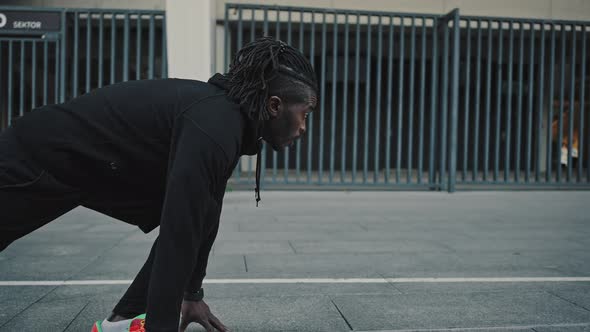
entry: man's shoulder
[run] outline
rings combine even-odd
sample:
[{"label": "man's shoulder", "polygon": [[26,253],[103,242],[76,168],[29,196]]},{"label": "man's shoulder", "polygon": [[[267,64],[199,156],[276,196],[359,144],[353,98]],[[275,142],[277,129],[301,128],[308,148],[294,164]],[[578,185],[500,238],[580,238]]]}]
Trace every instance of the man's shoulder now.
[{"label": "man's shoulder", "polygon": [[188,118],[203,131],[221,147],[222,147],[229,160],[233,160],[239,152],[239,148],[242,138],[244,126],[244,115],[240,110],[240,106],[228,99],[226,94],[220,93],[205,97],[186,109],[183,116]]}]

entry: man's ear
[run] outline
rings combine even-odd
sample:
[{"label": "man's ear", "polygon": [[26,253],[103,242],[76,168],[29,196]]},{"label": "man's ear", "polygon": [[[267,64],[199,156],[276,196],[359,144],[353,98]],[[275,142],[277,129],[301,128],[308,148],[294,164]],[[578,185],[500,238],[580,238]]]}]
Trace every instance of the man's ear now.
[{"label": "man's ear", "polygon": [[283,107],[282,102],[282,100],[277,96],[271,96],[267,104],[268,109],[269,113],[271,116],[271,118],[275,118],[279,116],[281,113]]}]

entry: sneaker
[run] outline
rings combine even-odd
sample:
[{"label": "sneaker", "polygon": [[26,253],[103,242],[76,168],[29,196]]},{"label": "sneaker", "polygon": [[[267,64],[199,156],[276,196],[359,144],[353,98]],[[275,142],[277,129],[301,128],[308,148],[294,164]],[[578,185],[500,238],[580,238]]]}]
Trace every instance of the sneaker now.
[{"label": "sneaker", "polygon": [[91,332],[145,332],[145,313],[132,319],[130,319],[110,324],[104,324],[104,321],[99,321],[95,322],[92,328]]}]

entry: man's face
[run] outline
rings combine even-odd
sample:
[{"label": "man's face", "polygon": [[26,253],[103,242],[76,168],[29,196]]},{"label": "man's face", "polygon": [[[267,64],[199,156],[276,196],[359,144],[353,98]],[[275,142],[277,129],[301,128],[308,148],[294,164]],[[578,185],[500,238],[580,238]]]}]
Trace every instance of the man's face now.
[{"label": "man's face", "polygon": [[272,96],[269,100],[268,105],[271,115],[271,119],[266,121],[263,128],[262,136],[265,141],[270,144],[275,151],[280,151],[285,147],[291,145],[305,133],[306,129],[306,119],[309,113],[315,110],[317,99],[314,95],[309,97],[303,102],[286,104],[278,96]]}]

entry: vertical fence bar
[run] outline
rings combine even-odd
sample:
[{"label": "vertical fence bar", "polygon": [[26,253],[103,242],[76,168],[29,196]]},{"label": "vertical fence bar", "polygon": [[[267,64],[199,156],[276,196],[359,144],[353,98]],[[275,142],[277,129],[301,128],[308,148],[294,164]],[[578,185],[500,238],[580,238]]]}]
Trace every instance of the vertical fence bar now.
[{"label": "vertical fence bar", "polygon": [[449,175],[448,192],[455,192],[457,163],[457,148],[458,132],[457,127],[458,123],[459,101],[459,81],[460,39],[460,21],[458,8],[456,9],[454,14],[453,25],[453,52],[452,75],[451,82],[452,80],[450,121],[450,144],[449,167]]},{"label": "vertical fence bar", "polygon": [[476,71],[476,84],[474,112],[474,133],[473,156],[473,167],[472,180],[475,181],[479,178],[479,171],[478,167],[479,155],[479,135],[480,113],[481,79],[481,67],[482,35],[482,29],[481,20],[477,20],[477,53],[476,60],[477,58]]},{"label": "vertical fence bar", "polygon": [[263,34],[264,36],[268,36],[269,27],[268,26],[268,9],[266,8],[264,9],[263,22]]},{"label": "vertical fence bar", "polygon": [[488,47],[487,60],[486,83],[485,122],[484,137],[484,155],[483,176],[483,180],[487,181],[489,165],[490,122],[491,96],[491,86],[492,82],[491,78],[492,72],[492,61],[493,23],[490,19],[488,22]]},{"label": "vertical fence bar", "polygon": [[556,38],[555,25],[551,23],[551,45],[550,49],[549,86],[549,105],[547,121],[547,152],[546,169],[547,167],[546,180],[547,182],[551,182],[552,178],[552,130],[553,112],[554,88],[554,84],[555,50]]},{"label": "vertical fence bar", "polygon": [[370,82],[371,78],[371,40],[372,42],[371,30],[372,16],[368,15],[367,18],[367,40],[366,71],[366,86],[365,94],[366,92],[365,101],[365,122],[364,141],[363,176],[363,184],[367,184],[368,168],[368,157],[369,125],[370,105],[371,97],[370,99],[371,86]]},{"label": "vertical fence bar", "polygon": [[[578,166],[577,181],[580,182],[582,181],[582,173],[584,157],[584,129],[585,131],[584,125],[585,87],[586,67],[586,26],[582,25],[582,31],[581,72],[581,76],[580,90],[579,92],[580,96],[579,135],[578,158]],[[590,170],[590,163],[585,166]]]},{"label": "vertical fence bar", "polygon": [[136,23],[137,25],[136,30],[137,28],[136,39],[136,80],[140,80],[141,78],[141,61],[142,53],[141,48],[142,22],[141,13],[137,13],[137,19]]},{"label": "vertical fence bar", "polygon": [[[587,174],[586,176],[587,182],[590,182],[590,149],[587,149],[586,154],[587,152],[587,157],[586,155],[587,160],[586,164]],[[587,144],[589,148],[590,146],[590,137]],[[584,27],[584,32],[586,32],[586,29],[589,27],[587,26]],[[590,121],[589,122],[587,125],[590,127]],[[585,112],[581,112],[582,115]],[[590,117],[589,115],[588,119],[590,120]],[[581,134],[584,131],[580,131]],[[580,161],[582,161],[582,160],[580,157]],[[590,90],[588,93],[590,94]],[[590,83],[589,86],[590,88]]]},{"label": "vertical fence bar", "polygon": [[437,95],[438,97],[437,89],[438,85],[437,84],[438,77],[437,73],[438,53],[438,19],[433,19],[432,48],[433,48],[432,55],[432,67],[431,90],[431,106],[430,129],[430,143],[429,150],[430,148],[429,159],[429,182],[432,186],[437,185],[435,177],[435,143],[437,104]]},{"label": "vertical fence bar", "polygon": [[91,26],[91,13],[87,13],[86,26],[86,55],[85,53],[86,59],[86,78],[85,91],[87,94],[90,90],[91,86],[91,31],[92,33]]},{"label": "vertical fence bar", "polygon": [[347,129],[348,101],[348,82],[349,60],[349,17],[348,12],[345,16],[345,23],[344,52],[344,67],[343,90],[343,96],[342,103],[343,107],[342,128],[341,171],[341,182],[345,183],[346,165]]},{"label": "vertical fence bar", "polygon": [[541,162],[540,164],[542,149],[542,127],[543,111],[544,89],[544,79],[545,45],[545,28],[544,23],[540,23],[541,38],[540,57],[538,70],[539,74],[538,85],[538,97],[537,120],[537,127],[536,134],[537,132],[536,149],[535,181],[540,183],[540,176]]},{"label": "vertical fence bar", "polygon": [[[272,178],[272,182],[275,183],[277,182],[278,164],[278,152],[274,150],[272,152],[273,165]],[[276,24],[275,29],[276,27],[275,33],[276,31],[275,39],[280,40],[280,10],[277,6],[276,13]]]},{"label": "vertical fence bar", "polygon": [[287,42],[290,46],[292,42],[292,12],[289,8],[288,12],[287,29]]},{"label": "vertical fence bar", "polygon": [[385,183],[388,184],[390,176],[391,142],[391,138],[392,136],[391,131],[392,109],[393,80],[393,56],[394,50],[393,46],[394,42],[394,16],[390,16],[389,35],[388,63],[387,93],[387,104],[386,127],[385,167]]},{"label": "vertical fence bar", "polygon": [[104,37],[104,13],[101,13],[99,17],[99,35],[98,40],[99,38],[98,55],[98,86],[99,88],[103,86],[103,65],[104,61],[103,57]]},{"label": "vertical fence bar", "polygon": [[409,87],[410,91],[408,113],[408,135],[407,168],[407,182],[408,184],[412,182],[412,165],[413,143],[413,123],[415,87],[414,85],[415,81],[415,42],[416,36],[415,17],[412,17],[411,21],[412,27],[411,26],[410,57],[410,80]]},{"label": "vertical fence bar", "polygon": [[354,110],[353,123],[354,127],[353,134],[353,142],[352,165],[352,183],[354,184],[356,179],[357,161],[358,128],[359,99],[359,92],[360,70],[360,38],[361,36],[360,31],[361,27],[360,22],[360,14],[356,14],[356,44],[355,51],[356,49],[355,60],[355,70],[354,93],[354,104],[355,102]]},{"label": "vertical fence bar", "polygon": [[13,101],[13,44],[13,40],[8,40],[8,61],[7,65],[8,69],[8,73],[7,96],[7,126],[10,126],[12,122],[13,110],[12,111]]},{"label": "vertical fence bar", "polygon": [[280,26],[281,22],[280,17],[280,9],[277,5],[276,12],[277,16],[276,17],[276,27],[275,25],[276,31],[275,39],[280,40],[281,38],[280,30],[281,30]]},{"label": "vertical fence bar", "polygon": [[[441,101],[441,128],[440,143],[441,147],[440,152],[440,159],[439,170],[441,185],[445,186],[444,181],[446,177],[447,157],[447,142],[448,138],[447,136],[448,114],[448,93],[449,89],[448,84],[442,84]],[[449,78],[449,25],[448,27],[449,22],[445,19],[443,29],[443,45],[442,68],[442,81],[447,82]]]},{"label": "vertical fence bar", "polygon": [[154,76],[154,67],[155,55],[154,57],[155,49],[154,51],[155,45],[155,21],[154,14],[151,14],[149,18],[149,41],[148,48],[149,46],[148,55],[148,78],[153,80]]},{"label": "vertical fence bar", "polygon": [[[48,101],[48,41],[44,39],[43,44],[43,83],[43,105],[46,105]],[[57,67],[56,69],[55,76],[58,76]]]},{"label": "vertical fence bar", "polygon": [[25,41],[20,41],[20,69],[19,92],[19,116],[23,116],[24,114],[24,96],[25,92],[24,88],[25,74],[25,61],[26,57],[25,52]]},{"label": "vertical fence bar", "polygon": [[[288,146],[285,151],[284,154],[284,182],[287,183],[289,182],[289,158],[291,147]],[[289,8],[288,12],[287,33],[287,44],[290,45],[292,44],[292,12]]]},{"label": "vertical fence bar", "polygon": [[[8,126],[8,124],[4,122],[4,112],[7,110],[3,108],[1,109],[0,110],[0,130],[2,130]],[[0,39],[0,70],[4,70],[3,61],[3,48],[4,41]],[[0,79],[0,105],[2,106],[4,105],[2,101],[6,100],[5,99],[4,93],[3,86],[4,81]]]},{"label": "vertical fence bar", "polygon": [[468,160],[469,127],[470,109],[469,105],[470,93],[470,85],[471,45],[471,20],[467,20],[466,31],[466,53],[465,76],[465,86],[464,113],[464,120],[463,143],[463,164],[462,173],[461,177],[462,181],[466,181],[467,174]]},{"label": "vertical fence bar", "polygon": [[224,70],[228,70],[229,68],[230,45],[229,36],[231,32],[229,28],[229,6],[226,6],[224,16],[224,52],[223,56],[224,62]]},{"label": "vertical fence bar", "polygon": [[[60,100],[65,102],[65,76],[62,76],[61,75],[62,79],[60,80],[60,75],[55,74],[54,77],[54,100],[56,104]],[[60,62],[60,44],[59,46],[60,41],[55,41],[55,73],[61,72],[65,75],[65,64],[62,57],[62,62]],[[62,53],[63,55],[65,47],[61,46]],[[62,45],[65,44],[65,41],[61,41]],[[60,91],[60,84],[60,83],[62,88]],[[59,95],[61,90],[61,96]]]},{"label": "vertical fence bar", "polygon": [[567,173],[567,183],[571,182],[573,169],[572,166],[572,150],[573,134],[574,116],[575,80],[575,72],[576,56],[575,58],[576,50],[576,26],[572,24],[572,38],[570,71],[570,88],[569,109],[569,113],[568,120],[569,118],[568,147],[568,153],[567,158],[568,162]]},{"label": "vertical fence bar", "polygon": [[333,48],[333,64],[332,87],[332,117],[330,120],[331,124],[330,153],[330,162],[329,179],[329,183],[332,184],[334,175],[335,153],[335,137],[337,113],[336,108],[338,69],[337,64],[338,66],[338,15],[336,14],[334,15]]},{"label": "vertical fence bar", "polygon": [[[304,47],[304,11],[302,10],[300,11],[299,34],[299,50],[303,53],[305,52]],[[301,140],[298,140],[296,144],[296,182],[299,183],[300,179],[300,175],[301,153]],[[310,136],[312,134],[309,130],[306,137]],[[253,11],[253,21],[254,19],[254,9]],[[253,29],[252,25],[250,29]]]},{"label": "vertical fence bar", "polygon": [[[238,13],[237,35],[236,48],[237,50],[241,49],[243,45],[243,10],[240,6],[238,9],[237,7]],[[242,158],[239,158],[239,159],[234,170],[233,174],[237,182],[239,182],[241,177],[241,170]]]},{"label": "vertical fence bar", "polygon": [[[256,37],[255,30],[256,32],[256,13],[255,9],[251,9],[250,36],[250,40],[251,42],[255,41]],[[249,157],[248,160],[248,178],[250,181],[253,174],[254,174],[253,167],[253,157]],[[299,139],[298,144],[300,144],[300,140]]]},{"label": "vertical fence bar", "polygon": [[[250,40],[251,42],[255,40],[256,38],[256,33],[255,35],[256,29],[256,11],[257,10],[253,9],[251,11],[252,18],[250,24]],[[302,11],[301,18],[303,21],[303,13]],[[302,20],[301,24],[303,22]]]},{"label": "vertical fence bar", "polygon": [[[0,131],[8,126],[8,124],[4,122],[4,113],[5,109],[0,109]],[[4,66],[3,65],[3,48],[4,41],[0,39],[0,70],[3,70]],[[3,87],[3,80],[0,79],[0,101],[6,100],[5,99]],[[3,105],[3,102],[0,102],[0,105]]]},{"label": "vertical fence bar", "polygon": [[322,17],[322,39],[321,62],[322,69],[321,72],[321,82],[320,95],[321,93],[320,102],[320,129],[319,147],[318,170],[318,183],[322,184],[323,178],[323,163],[324,141],[324,136],[326,104],[325,100],[326,90],[326,72],[327,68],[326,61],[326,53],[327,31],[326,12],[323,12]]},{"label": "vertical fence bar", "polygon": [[74,58],[72,62],[73,69],[72,70],[72,97],[76,97],[78,94],[78,61],[79,39],[79,12],[76,11],[73,13],[74,17],[74,37],[73,46]]},{"label": "vertical fence bar", "polygon": [[[307,184],[311,184],[312,172],[312,161],[313,139],[313,116],[309,116],[308,119],[309,132],[308,139],[308,145],[307,168]],[[311,28],[310,49],[310,53],[311,65],[315,70],[315,13],[316,12],[312,11]]]},{"label": "vertical fence bar", "polygon": [[[54,75],[55,79],[55,92],[58,97],[55,102],[58,103],[58,101],[65,102],[66,90],[66,51],[67,51],[66,47],[67,33],[66,24],[61,24],[61,40],[64,41],[57,40],[55,43],[55,70],[56,74]],[[62,11],[61,16],[61,21],[66,23],[67,16],[66,11]],[[58,81],[58,78],[62,78]]]},{"label": "vertical fence bar", "polygon": [[514,21],[509,21],[510,26],[509,29],[509,40],[508,63],[508,82],[506,102],[507,113],[506,114],[506,136],[505,151],[504,182],[509,182],[510,164],[510,157],[511,137],[512,115],[512,96],[513,62],[514,38]]},{"label": "vertical fence bar", "polygon": [[[424,127],[425,105],[425,88],[426,56],[427,56],[426,49],[426,37],[427,33],[426,26],[426,19],[424,16],[422,19],[422,28],[421,33],[422,37],[421,42],[421,60],[420,83],[420,101],[419,110],[420,114],[419,133],[419,140],[418,167],[417,176],[418,174],[417,183],[422,184],[423,171],[424,143]],[[391,50],[389,54],[393,53]],[[388,138],[389,141],[389,135]]]},{"label": "vertical fence bar", "polygon": [[530,25],[530,35],[531,43],[530,41],[529,73],[528,104],[527,127],[526,157],[526,167],[525,180],[527,183],[530,181],[531,161],[532,132],[533,113],[534,101],[534,60],[535,48],[534,50],[535,42],[535,30],[534,25],[532,22]]},{"label": "vertical fence bar", "polygon": [[502,77],[503,69],[502,71],[503,61],[503,23],[504,22],[500,21],[498,30],[498,48],[497,71],[497,90],[496,103],[495,142],[495,154],[494,165],[493,178],[496,183],[498,180],[499,169],[500,151],[501,119],[502,107],[501,109],[502,84],[503,82]]},{"label": "vertical fence bar", "polygon": [[382,45],[383,33],[382,16],[379,16],[378,21],[377,55],[377,75],[376,80],[377,84],[377,92],[375,112],[375,139],[374,162],[374,171],[373,182],[376,183],[379,181],[379,161],[380,157],[379,153],[380,149],[380,130],[381,98],[381,82],[382,72],[381,74],[382,66]]},{"label": "vertical fence bar", "polygon": [[111,37],[110,56],[110,60],[111,64],[110,69],[110,84],[114,84],[116,81],[115,77],[116,59],[116,13],[112,12],[111,23]]},{"label": "vertical fence bar", "polygon": [[[224,52],[223,56],[224,62],[224,70],[229,70],[229,64],[230,50],[231,44],[230,46],[229,36],[231,32],[229,28],[229,11],[230,9],[228,5],[226,5],[224,16]],[[233,171],[233,176],[239,176],[240,167],[239,162]],[[241,14],[241,7],[239,10]],[[239,37],[239,31],[238,34]],[[262,178],[261,181],[262,183]]]},{"label": "vertical fence bar", "polygon": [[[4,112],[8,110],[6,109],[0,109],[0,130],[1,130],[8,127],[8,123],[5,123],[5,117]],[[0,39],[0,70],[4,70],[3,61],[3,55],[5,46],[3,46],[5,41],[4,41]],[[4,81],[0,79],[0,101],[5,101],[5,92],[4,87],[3,85]],[[0,105],[4,106],[4,102],[0,102]],[[8,66],[11,64],[9,63],[6,65]]]},{"label": "vertical fence bar", "polygon": [[558,144],[560,153],[560,157],[557,169],[557,182],[561,182],[561,178],[562,168],[561,166],[563,138],[563,115],[564,107],[565,85],[566,46],[566,28],[565,24],[561,24],[561,53],[560,76],[560,97],[559,101],[558,134]]},{"label": "vertical fence bar", "polygon": [[[261,163],[262,161],[261,170],[261,179],[265,179],[266,169],[266,163],[267,153],[268,147],[267,149],[267,144],[263,144],[262,150],[262,154]],[[264,10],[264,14],[263,31],[265,37],[270,35],[269,34],[269,25],[268,10],[266,7]]]},{"label": "vertical fence bar", "polygon": [[396,179],[396,183],[400,183],[401,169],[402,147],[403,103],[404,83],[403,85],[404,67],[404,56],[405,52],[404,45],[405,38],[404,29],[405,26],[404,21],[405,16],[400,16],[400,22],[399,61],[398,102],[398,112],[397,135],[397,140],[396,173],[395,175]]},{"label": "vertical fence bar", "polygon": [[161,77],[163,78],[167,78],[168,76],[168,69],[167,48],[167,38],[166,21],[166,17],[164,14],[162,17],[162,51],[161,72]]},{"label": "vertical fence bar", "polygon": [[34,109],[36,106],[36,101],[37,97],[36,94],[36,87],[37,83],[36,76],[36,71],[37,67],[36,62],[37,57],[36,52],[36,47],[37,43],[36,41],[32,41],[32,50],[31,71],[31,81],[32,79],[31,88],[31,109]]},{"label": "vertical fence bar", "polygon": [[523,73],[524,51],[524,24],[520,22],[519,26],[520,30],[519,53],[519,59],[518,63],[519,67],[518,78],[518,90],[517,113],[516,133],[515,150],[515,173],[514,178],[515,182],[519,182],[520,166],[521,144],[521,133],[522,105],[523,83]]},{"label": "vertical fence bar", "polygon": [[124,53],[123,58],[123,81],[128,81],[129,79],[129,57],[130,35],[130,17],[129,13],[125,13],[124,16],[124,42],[123,49]]}]

